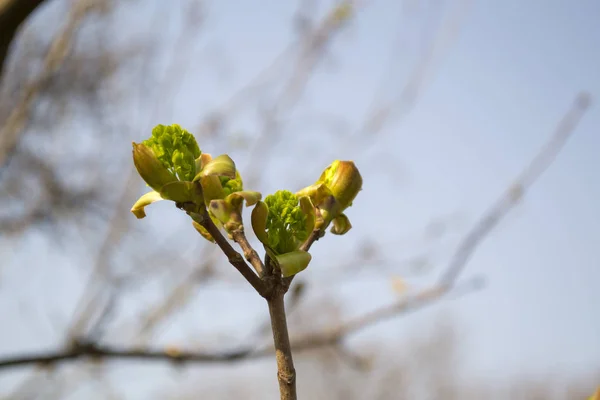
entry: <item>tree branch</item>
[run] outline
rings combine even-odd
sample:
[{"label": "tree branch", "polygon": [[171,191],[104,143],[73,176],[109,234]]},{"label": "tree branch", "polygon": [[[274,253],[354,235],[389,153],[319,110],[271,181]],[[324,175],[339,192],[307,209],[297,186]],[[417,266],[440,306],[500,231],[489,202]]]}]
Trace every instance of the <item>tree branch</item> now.
[{"label": "tree branch", "polygon": [[[51,44],[44,58],[42,72],[30,83],[25,86],[20,97],[15,101],[15,105],[0,127],[0,168],[4,165],[10,152],[16,144],[19,134],[24,128],[31,107],[40,89],[49,77],[58,70],[71,51],[75,34],[87,14],[99,5],[90,0],[80,0],[72,8],[65,24],[55,37]],[[25,0],[0,0],[0,12],[11,10],[11,4],[18,8],[26,8],[27,4],[35,3],[35,1]],[[2,60],[2,42],[5,38],[2,18],[0,15],[0,63]]]},{"label": "tree branch", "polygon": [[[426,306],[435,304],[435,300],[453,293],[461,295],[481,288],[482,279],[473,279],[459,288],[438,290],[428,289],[408,300],[403,300],[386,307],[367,313],[327,331],[312,333],[290,343],[286,327],[284,332],[279,327],[285,320],[285,314],[281,308],[283,296],[280,292],[271,298],[279,297],[269,308],[277,335],[274,334],[276,352],[281,351],[283,376],[278,372],[279,380],[283,378],[286,391],[291,376],[295,376],[290,350],[295,351],[303,351],[335,344],[348,335],[382,320],[416,311]],[[162,350],[139,348],[121,348],[80,341],[75,341],[71,347],[63,350],[36,353],[29,355],[19,355],[0,359],[0,370],[29,365],[52,365],[59,362],[74,361],[88,357],[95,360],[120,359],[165,361],[181,363],[225,363],[265,357],[273,354],[274,349],[270,347],[256,349],[251,347],[225,352],[207,353],[187,351],[174,348]],[[288,361],[286,354],[290,355]]]},{"label": "tree branch", "polygon": [[207,211],[205,209],[202,215],[202,220],[198,222],[208,231],[222,251],[227,257],[231,265],[235,267],[254,288],[262,297],[269,297],[270,289],[256,274],[244,260],[244,259],[231,245],[215,225],[209,216]]},{"label": "tree branch", "polygon": [[235,242],[239,244],[244,254],[245,259],[252,265],[260,277],[263,277],[265,273],[265,269],[260,257],[256,251],[252,247],[248,241],[242,228],[232,231],[232,237]]},{"label": "tree branch", "polygon": [[293,362],[292,351],[289,338],[284,300],[285,292],[285,287],[279,286],[272,297],[268,298],[269,309],[278,373],[277,373],[280,391],[280,396],[281,400],[297,400],[296,385],[296,373]]}]

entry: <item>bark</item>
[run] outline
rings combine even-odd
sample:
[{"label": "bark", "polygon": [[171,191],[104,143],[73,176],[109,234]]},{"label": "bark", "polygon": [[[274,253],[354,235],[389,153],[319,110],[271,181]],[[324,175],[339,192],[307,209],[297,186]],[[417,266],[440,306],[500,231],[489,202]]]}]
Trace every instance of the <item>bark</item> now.
[{"label": "bark", "polygon": [[282,287],[278,287],[273,296],[268,299],[269,310],[275,348],[278,373],[278,379],[280,391],[280,400],[297,400],[296,387],[296,374],[293,362],[290,342],[288,333],[284,300],[285,292]]}]

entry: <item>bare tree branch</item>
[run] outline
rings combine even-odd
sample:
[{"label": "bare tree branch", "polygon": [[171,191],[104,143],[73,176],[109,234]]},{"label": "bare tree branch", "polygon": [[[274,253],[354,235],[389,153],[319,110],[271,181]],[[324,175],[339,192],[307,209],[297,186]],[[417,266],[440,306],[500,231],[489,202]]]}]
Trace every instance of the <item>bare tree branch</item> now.
[{"label": "bare tree branch", "polygon": [[2,79],[4,67],[9,49],[19,28],[28,17],[34,12],[36,8],[44,2],[44,0],[0,0],[0,83]]},{"label": "bare tree branch", "polygon": [[[67,22],[51,44],[45,57],[43,71],[35,80],[26,86],[21,96],[16,102],[6,121],[3,121],[0,127],[0,168],[5,164],[7,156],[16,144],[19,134],[25,126],[31,105],[40,89],[46,81],[61,65],[71,50],[75,33],[83,21],[86,14],[94,10],[98,3],[96,0],[79,0],[71,10]],[[32,1],[14,1],[23,4],[32,3]],[[0,32],[0,37],[4,37]],[[4,4],[0,2],[0,6]]]},{"label": "bare tree branch", "polygon": [[[125,348],[113,346],[106,346],[95,343],[75,340],[69,349],[8,357],[0,360],[0,370],[10,368],[35,364],[41,366],[87,358],[92,360],[115,359],[127,359],[168,361],[182,363],[225,363],[265,357],[273,354],[274,350],[271,346],[258,349],[253,347],[244,348],[237,350],[211,353],[205,352],[186,351],[174,348],[170,348],[162,350],[139,348]],[[371,312],[327,331],[309,334],[299,339],[292,341],[290,347],[291,351],[304,351],[335,344],[342,340],[345,336],[362,329],[384,319],[416,311],[428,305],[433,304],[444,295],[449,295],[450,291],[438,291],[430,290],[422,292],[411,301],[406,301]],[[464,294],[480,288],[482,280],[478,279],[473,279],[463,286],[461,291],[454,291],[458,294]],[[285,386],[293,373],[283,377]],[[283,348],[281,356],[288,352]],[[281,314],[275,309],[275,314]]]}]

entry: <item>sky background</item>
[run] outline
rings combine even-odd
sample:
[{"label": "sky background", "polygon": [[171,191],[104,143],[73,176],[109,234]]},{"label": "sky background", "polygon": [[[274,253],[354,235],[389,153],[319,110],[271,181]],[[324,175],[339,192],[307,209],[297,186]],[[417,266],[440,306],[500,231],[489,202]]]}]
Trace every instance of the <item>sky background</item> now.
[{"label": "sky background", "polygon": [[[354,228],[346,237],[328,239],[335,251],[319,242],[314,251],[314,264],[302,274],[317,285],[327,266],[322,260],[333,253],[342,259],[362,239],[369,238],[384,245],[388,259],[400,261],[423,252],[431,252],[434,268],[424,276],[408,272],[401,266],[377,273],[378,265],[366,266],[374,270],[335,288],[346,301],[347,318],[394,300],[389,278],[405,274],[409,285],[421,286],[432,280],[446,263],[461,236],[498,197],[539,150],[580,91],[588,91],[595,101],[600,94],[600,1],[503,1],[367,1],[361,4],[355,20],[334,43],[326,61],[316,73],[294,112],[284,118],[286,137],[276,143],[280,155],[265,162],[270,171],[257,186],[265,194],[281,187],[287,176],[294,176],[292,190],[311,183],[331,159],[354,159],[363,174],[364,189],[348,213]],[[379,324],[355,336],[355,340],[416,335],[441,317],[452,320],[461,335],[466,374],[491,378],[546,374],[569,375],[585,374],[600,369],[600,311],[598,248],[600,241],[600,177],[599,138],[600,108],[593,103],[566,148],[525,198],[477,250],[462,278],[481,274],[486,277],[487,288],[413,315]],[[146,125],[177,122],[193,131],[194,124],[272,61],[294,37],[289,24],[297,5],[292,1],[242,1],[209,2],[206,31],[190,58],[200,60],[210,51],[206,66],[198,61],[185,74],[185,89],[150,118]],[[441,25],[442,45],[435,48],[414,103],[403,107],[378,136],[354,142],[336,137],[331,130],[360,126],[375,98],[387,100],[398,96]],[[206,330],[230,329],[243,321],[250,322],[264,311],[260,299],[249,300],[242,311],[226,305],[236,303],[224,286],[204,291],[195,302],[211,301],[228,311],[215,320]],[[40,340],[21,325],[0,333],[2,352],[53,343],[50,334]],[[438,217],[455,220],[448,239],[431,247],[417,237],[426,225]],[[20,253],[11,260],[17,266],[43,255],[47,261],[74,263],[36,237],[37,254]],[[225,128],[251,139],[261,128],[254,114],[241,112]],[[317,114],[344,123],[325,127],[304,116]],[[239,166],[251,162],[247,148],[231,151]],[[158,204],[148,214],[158,219],[174,213],[171,208]],[[0,305],[0,314],[17,318],[14,299]],[[129,143],[147,136],[147,132],[122,137],[122,152],[129,152]],[[3,280],[8,283],[23,277],[12,268],[7,268]],[[143,22],[161,8],[141,10],[138,18]],[[52,293],[67,302],[80,294],[60,293]],[[164,330],[164,338],[178,337],[177,328]],[[36,291],[36,283],[21,292],[22,299]],[[381,210],[392,210],[391,216],[384,220]],[[127,27],[135,34],[139,26],[134,23]],[[321,2],[320,13],[332,2]],[[213,153],[229,151],[218,147]],[[452,22],[461,21],[456,31]]]}]

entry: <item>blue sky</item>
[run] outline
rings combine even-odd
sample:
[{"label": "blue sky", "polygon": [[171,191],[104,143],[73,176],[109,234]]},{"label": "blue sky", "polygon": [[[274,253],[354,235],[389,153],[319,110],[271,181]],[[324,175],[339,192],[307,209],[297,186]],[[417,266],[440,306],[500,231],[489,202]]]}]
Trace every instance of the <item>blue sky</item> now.
[{"label": "blue sky", "polygon": [[[367,237],[387,246],[384,252],[391,260],[401,260],[433,248],[435,269],[425,278],[407,276],[408,283],[426,284],[447,262],[460,236],[505,189],[546,140],[579,91],[588,91],[595,100],[600,94],[600,25],[600,3],[596,1],[506,1],[486,2],[412,1],[408,2],[380,1],[365,1],[351,25],[338,36],[324,64],[319,67],[294,112],[285,118],[285,134],[275,147],[283,156],[270,158],[266,164],[273,169],[256,188],[266,193],[279,188],[287,175],[295,177],[290,190],[309,183],[333,158],[354,159],[363,173],[364,189],[349,213],[354,228],[348,236],[330,239],[332,248],[318,242],[311,267],[303,275],[314,283],[327,273],[325,259],[351,254],[354,244]],[[483,274],[489,284],[484,290],[443,304],[418,315],[381,324],[358,336],[381,335],[390,338],[420,329],[442,316],[450,316],[464,335],[464,354],[467,371],[489,377],[547,373],[587,373],[600,368],[600,310],[598,253],[600,210],[597,201],[600,189],[597,128],[600,124],[600,108],[593,104],[557,161],[479,249],[463,275]],[[213,2],[196,48],[188,56],[194,66],[186,71],[185,82],[174,103],[152,115],[147,125],[176,122],[191,128],[279,55],[293,36],[289,25],[297,2],[268,0],[260,3],[246,0]],[[448,5],[467,4],[457,37],[451,37],[430,66],[414,106],[403,110],[375,139],[355,143],[342,138],[334,131],[361,125],[378,90],[384,101],[398,95],[430,42]],[[340,296],[347,299],[349,316],[393,300],[389,277],[406,273],[402,267],[380,273],[376,264],[369,275],[339,287]],[[433,218],[456,214],[460,216],[448,239],[436,246],[420,243],[417,235]],[[251,139],[262,129],[254,112],[243,109],[225,128]],[[242,310],[221,315],[232,326],[264,311],[259,301],[248,303],[254,311]],[[234,149],[233,158],[249,163],[247,148]],[[155,219],[174,214],[171,208],[156,205]],[[123,136],[123,152],[129,152],[129,143],[147,135],[141,131],[139,137]],[[269,104],[278,88],[274,88],[254,102]],[[344,120],[332,130],[323,120]],[[386,221],[378,217],[382,209],[393,211]],[[229,151],[222,142],[214,153]],[[289,73],[286,62],[276,72]],[[321,13],[333,2],[321,2]],[[307,116],[326,116],[314,122]],[[227,286],[219,295],[228,299]],[[360,301],[350,301],[360,292]],[[31,256],[23,255],[15,264]]]}]

